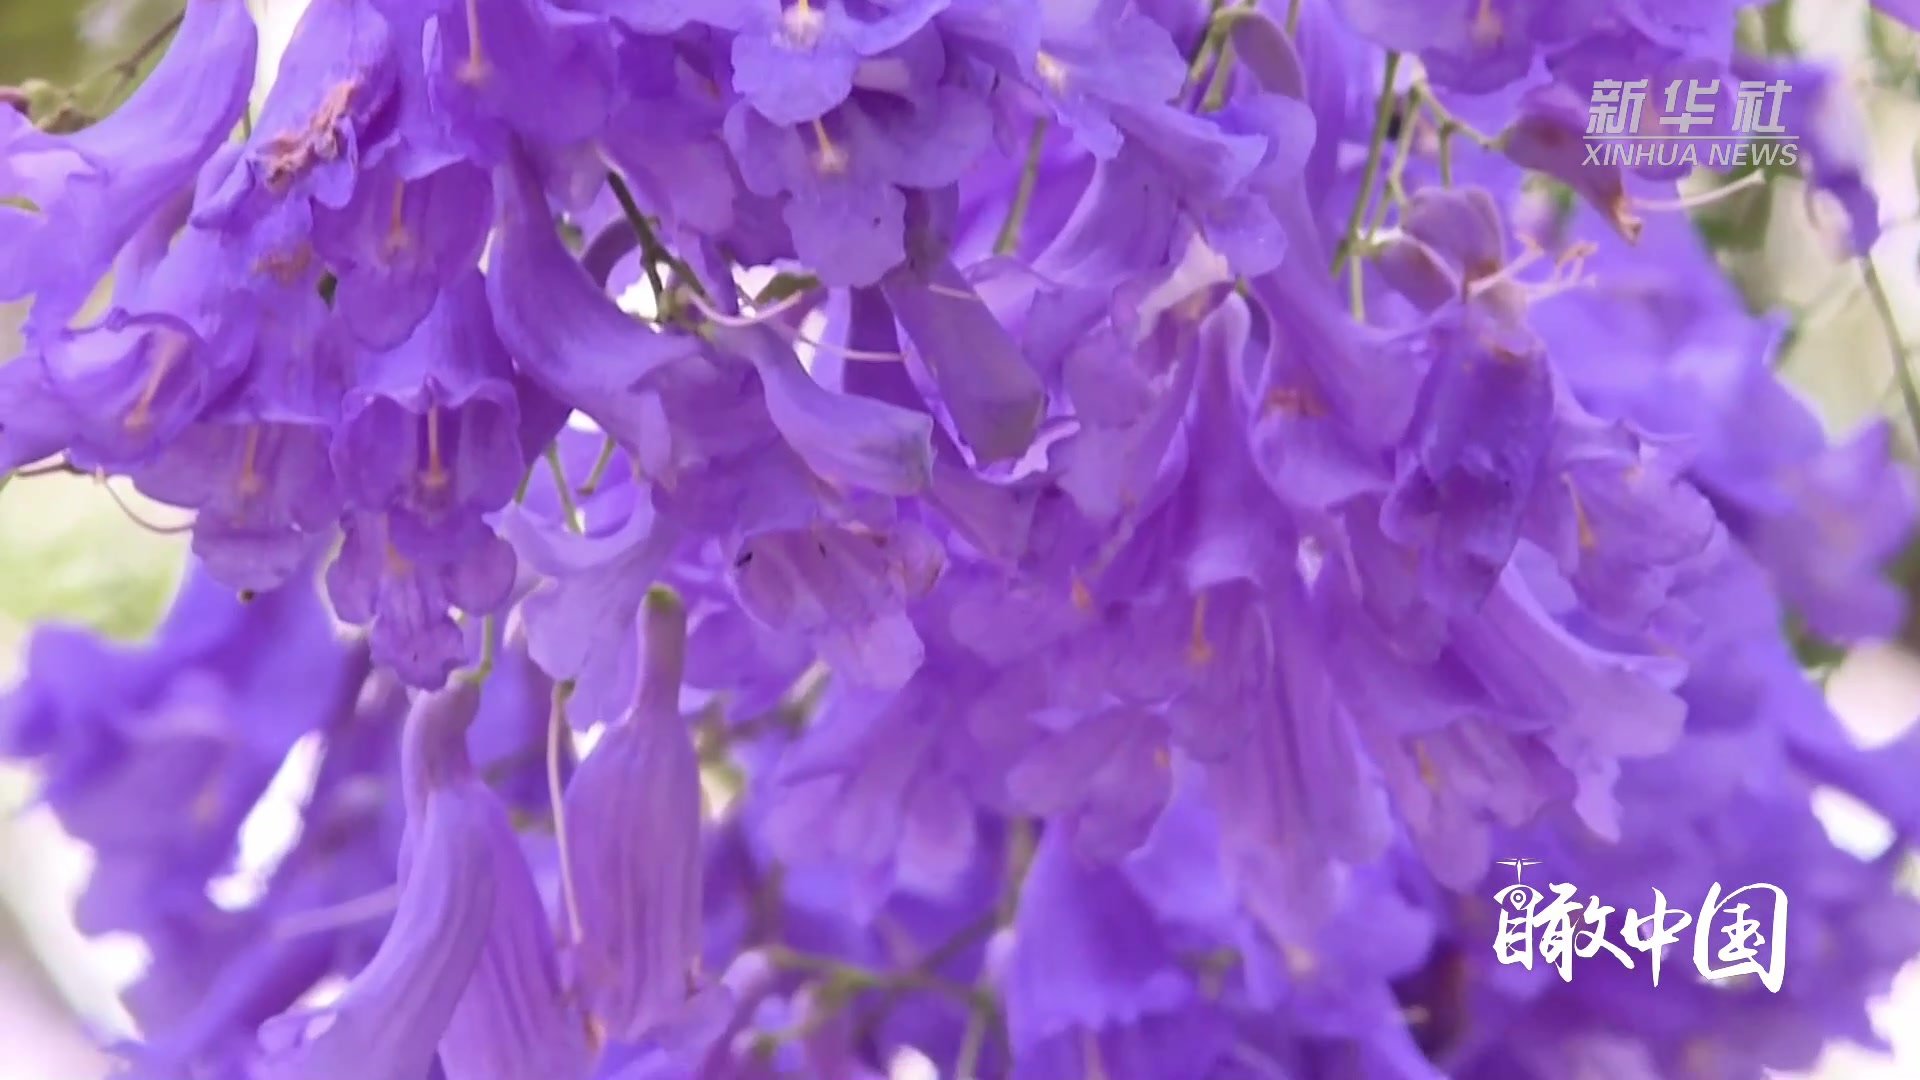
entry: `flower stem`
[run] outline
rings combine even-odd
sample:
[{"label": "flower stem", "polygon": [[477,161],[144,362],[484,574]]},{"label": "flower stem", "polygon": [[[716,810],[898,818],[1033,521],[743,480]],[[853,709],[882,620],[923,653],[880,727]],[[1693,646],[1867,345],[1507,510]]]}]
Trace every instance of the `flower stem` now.
[{"label": "flower stem", "polygon": [[1893,306],[1870,253],[1862,259],[1863,274],[1869,295],[1884,330],[1890,349],[1904,409],[1916,440],[1920,445],[1920,388],[1916,383],[1909,361],[1909,350],[1902,338]]},{"label": "flower stem", "polygon": [[1049,124],[1046,116],[1035,119],[1029,142],[1025,162],[1010,207],[996,239],[993,250],[996,255],[1009,255],[1016,251],[1037,183],[1038,173]]},{"label": "flower stem", "polygon": [[482,618],[480,628],[481,640],[481,655],[477,665],[465,676],[469,682],[476,685],[483,684],[491,675],[496,659],[495,637],[497,625],[496,616],[489,614]]},{"label": "flower stem", "polygon": [[659,303],[664,307],[666,294],[666,285],[659,271],[661,265],[671,266],[671,259],[648,220],[640,209],[625,181],[616,173],[609,171],[608,182],[626,218],[638,237],[642,254],[643,269]]},{"label": "flower stem", "polygon": [[605,474],[618,447],[618,441],[609,434],[605,439],[600,456],[597,459],[588,477],[578,490],[580,496],[589,496],[598,490],[599,485],[603,482]]},{"label": "flower stem", "polygon": [[1394,87],[1400,61],[1399,52],[1388,52],[1381,91],[1377,100],[1374,125],[1359,193],[1349,217],[1346,229],[1334,256],[1332,271],[1335,276],[1354,252],[1358,235],[1371,203],[1397,98]]},{"label": "flower stem", "polygon": [[1218,112],[1225,104],[1226,92],[1230,84],[1235,57],[1231,32],[1234,19],[1223,13],[1215,18],[1219,25],[1218,57],[1200,104],[1200,110],[1206,112]]},{"label": "flower stem", "polygon": [[545,454],[562,507],[565,522],[570,531],[580,534],[584,531],[577,506],[574,500],[571,488],[559,455],[557,443],[553,443],[548,446]]},{"label": "flower stem", "polygon": [[1394,159],[1386,180],[1386,193],[1388,197],[1377,202],[1366,230],[1368,237],[1378,231],[1383,222],[1389,202],[1404,202],[1406,197],[1404,176],[1412,154],[1412,144],[1418,129],[1423,103],[1427,96],[1423,84],[1416,82],[1409,87],[1402,110],[1402,125],[1394,151]]}]

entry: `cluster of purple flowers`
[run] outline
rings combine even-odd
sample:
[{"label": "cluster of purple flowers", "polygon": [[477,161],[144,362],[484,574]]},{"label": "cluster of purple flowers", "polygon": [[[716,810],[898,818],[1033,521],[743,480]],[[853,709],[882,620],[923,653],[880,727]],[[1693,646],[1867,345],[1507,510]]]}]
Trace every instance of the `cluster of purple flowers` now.
[{"label": "cluster of purple flowers", "polygon": [[[84,930],[141,936],[152,960],[126,1000],[140,1033],[119,1048],[140,1080],[545,1080],[881,1076],[910,1050],[950,1077],[1140,1079],[1747,1077],[1808,1063],[1830,1039],[1874,1040],[1864,1007],[1920,945],[1920,913],[1896,881],[1920,818],[1920,734],[1871,752],[1851,743],[1799,667],[1787,625],[1840,645],[1893,632],[1904,611],[1883,566],[1907,540],[1914,506],[1882,425],[1836,446],[1770,367],[1781,327],[1748,311],[1685,216],[1636,206],[1645,178],[1582,162],[1583,106],[1596,79],[1740,77],[1781,61],[1734,52],[1735,0],[312,0],[255,112],[256,28],[241,0],[187,0],[175,41],[146,82],[111,115],[66,134],[0,110],[0,301],[31,300],[22,355],[0,368],[0,465],[123,475],[152,499],[195,511],[190,579],[154,641],[132,649],[49,628],[0,719],[0,750],[45,768],[45,802],[99,860],[78,914]],[[1795,900],[1785,986],[1557,977],[1495,964],[1492,860],[1511,853],[1607,898],[1766,880]],[[218,891],[248,814],[301,739],[320,747],[296,838],[243,903]],[[1809,807],[1815,790],[1836,787],[1889,819],[1896,843],[1872,861],[1836,847]],[[1808,167],[1874,233],[1858,172]]]}]

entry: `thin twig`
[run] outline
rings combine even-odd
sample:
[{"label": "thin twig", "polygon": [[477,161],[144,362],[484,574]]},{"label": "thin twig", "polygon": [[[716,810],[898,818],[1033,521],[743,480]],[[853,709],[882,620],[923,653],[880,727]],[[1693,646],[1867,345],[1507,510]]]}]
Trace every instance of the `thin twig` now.
[{"label": "thin twig", "polygon": [[573,497],[571,487],[560,458],[556,441],[548,446],[545,454],[562,507],[565,522],[569,530],[575,533],[580,533],[584,531],[577,506]]},{"label": "thin twig", "polygon": [[607,435],[600,453],[588,477],[578,490],[580,496],[589,496],[596,492],[603,481],[605,474],[618,447],[618,441],[611,435]]},{"label": "thin twig", "polygon": [[1905,411],[1916,440],[1920,442],[1920,392],[1908,361],[1908,349],[1901,336],[1893,306],[1870,254],[1861,260],[1867,289],[1884,330],[1891,352],[1896,375]]},{"label": "thin twig", "polygon": [[1397,97],[1394,87],[1400,61],[1399,52],[1388,52],[1382,86],[1375,109],[1375,120],[1359,193],[1349,217],[1343,237],[1336,251],[1331,269],[1335,276],[1353,253],[1358,232],[1369,210]]},{"label": "thin twig", "polygon": [[1032,197],[1037,185],[1038,172],[1049,126],[1047,118],[1039,117],[1034,123],[1023,168],[1007,214],[998,233],[993,250],[996,255],[1010,255],[1017,250],[1026,217],[1029,211]]}]

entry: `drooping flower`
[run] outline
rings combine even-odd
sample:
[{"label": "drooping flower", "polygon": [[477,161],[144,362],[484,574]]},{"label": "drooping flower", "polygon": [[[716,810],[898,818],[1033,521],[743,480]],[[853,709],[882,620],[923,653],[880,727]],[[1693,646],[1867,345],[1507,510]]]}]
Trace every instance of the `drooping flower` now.
[{"label": "drooping flower", "polygon": [[195,173],[225,141],[242,114],[253,82],[257,34],[245,6],[218,0],[194,0],[186,6],[174,44],[134,94],[110,116],[67,137],[40,132],[23,113],[0,108],[0,301],[35,296],[35,324],[57,332],[79,311],[124,244],[192,186]]},{"label": "drooping flower", "polygon": [[638,695],[628,714],[613,722],[565,790],[570,833],[565,837],[577,893],[581,935],[577,951],[578,976],[592,1014],[614,1038],[636,1041],[673,1017],[687,999],[698,960],[702,885],[700,776],[689,730],[680,712],[680,692],[686,642],[686,614],[680,600],[668,590],[649,591],[643,607],[643,652]]}]

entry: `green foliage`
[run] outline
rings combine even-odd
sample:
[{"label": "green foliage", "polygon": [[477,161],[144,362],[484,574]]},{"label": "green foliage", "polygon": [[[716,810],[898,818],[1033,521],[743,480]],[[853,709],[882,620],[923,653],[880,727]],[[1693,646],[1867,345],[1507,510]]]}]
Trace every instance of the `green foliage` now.
[{"label": "green foliage", "polygon": [[0,0],[0,76],[0,84],[17,85],[31,78],[61,83],[78,76],[85,53],[80,36],[80,23],[86,5],[68,0]]},{"label": "green foliage", "polygon": [[[83,625],[124,640],[143,636],[157,623],[173,594],[185,556],[185,536],[158,536],[135,525],[94,480],[76,476],[58,474],[15,479],[0,492],[0,666],[29,626],[49,622]],[[128,503],[145,516],[175,520],[179,514],[128,496]]]}]

